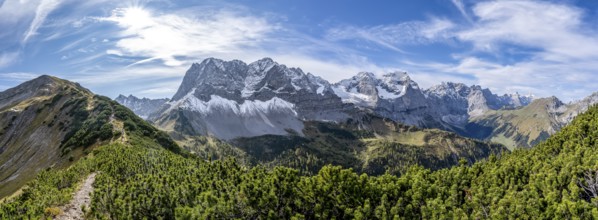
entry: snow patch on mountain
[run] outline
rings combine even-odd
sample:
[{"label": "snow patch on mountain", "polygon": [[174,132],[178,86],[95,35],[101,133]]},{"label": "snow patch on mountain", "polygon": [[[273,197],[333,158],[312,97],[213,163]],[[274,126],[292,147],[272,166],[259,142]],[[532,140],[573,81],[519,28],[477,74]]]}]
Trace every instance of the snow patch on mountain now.
[{"label": "snow patch on mountain", "polygon": [[394,72],[383,75],[381,79],[377,78],[373,73],[366,72],[362,72],[351,78],[340,81],[333,86],[333,91],[346,103],[352,103],[364,107],[371,107],[376,106],[379,99],[394,100],[406,95],[409,88],[419,91],[419,88],[417,84],[411,80],[407,73],[403,72]]},{"label": "snow patch on mountain", "polygon": [[332,89],[337,96],[339,96],[344,103],[350,103],[358,105],[358,106],[373,107],[376,105],[376,101],[375,97],[366,95],[366,94],[359,93],[356,88],[347,89],[345,86],[340,85],[332,88]]},{"label": "snow patch on mountain", "polygon": [[[169,107],[164,114],[169,115],[175,112],[179,112],[184,115],[185,119],[195,131],[203,135],[211,135],[221,139],[228,140],[240,137],[248,137],[259,136],[267,134],[286,135],[290,129],[298,134],[302,135],[303,122],[298,119],[298,114],[295,109],[295,105],[278,97],[274,97],[268,100],[243,100],[242,103],[216,95],[210,95],[208,102],[195,97],[196,89],[192,89],[187,95],[178,100],[167,103]],[[168,120],[164,122],[158,119],[157,124],[168,124]]]},{"label": "snow patch on mountain", "polygon": [[180,108],[197,112],[207,116],[212,112],[225,110],[241,116],[250,116],[262,114],[267,114],[270,112],[287,112],[296,117],[298,113],[293,109],[295,108],[294,104],[288,102],[276,97],[266,101],[254,100],[247,100],[240,104],[233,100],[226,99],[217,95],[211,95],[211,99],[208,101],[203,101],[197,98],[190,93],[189,95],[180,100],[175,103],[171,104],[170,111]]},{"label": "snow patch on mountain", "polygon": [[380,86],[376,86],[378,94],[379,97],[383,99],[395,99],[400,97],[404,95],[404,91],[406,88],[406,86],[404,86],[400,93],[392,92],[391,92],[385,89]]}]

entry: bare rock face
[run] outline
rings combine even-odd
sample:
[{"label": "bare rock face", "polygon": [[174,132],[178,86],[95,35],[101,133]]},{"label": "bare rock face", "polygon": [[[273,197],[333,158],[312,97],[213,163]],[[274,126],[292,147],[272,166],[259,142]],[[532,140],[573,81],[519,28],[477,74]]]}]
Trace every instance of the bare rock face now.
[{"label": "bare rock face", "polygon": [[435,117],[441,118],[442,122],[452,127],[462,128],[467,124],[470,117],[474,117],[482,115],[487,112],[492,110],[507,109],[516,109],[528,105],[532,100],[534,96],[524,96],[517,94],[507,94],[500,96],[494,94],[488,89],[484,89],[476,85],[472,86],[468,86],[461,83],[456,83],[446,82],[428,89],[424,91],[428,100],[428,105],[435,110]]},{"label": "bare rock face", "polygon": [[120,95],[114,100],[132,110],[135,114],[144,119],[147,119],[150,115],[154,113],[165,103],[170,100],[166,98],[162,99],[139,98],[132,95],[126,96]]},{"label": "bare rock face", "polygon": [[401,72],[388,73],[377,78],[374,74],[363,72],[349,79],[343,80],[333,85],[333,90],[344,102],[354,104],[360,108],[372,110],[377,115],[407,124],[430,128],[439,128],[447,130],[459,130],[467,124],[470,117],[480,115],[487,111],[505,108],[517,108],[529,104],[531,97],[516,94],[499,96],[494,94],[487,89],[483,89],[479,86],[469,86],[459,83],[443,83],[425,90],[421,90],[415,81],[410,79],[407,73]]},{"label": "bare rock face", "polygon": [[[374,73],[362,72],[351,78],[332,84],[321,78],[305,72],[298,68],[290,68],[267,58],[248,64],[238,60],[226,61],[210,58],[199,63],[193,64],[187,72],[180,87],[172,99],[150,115],[148,119],[165,129],[175,131],[183,131],[187,134],[213,135],[219,138],[228,139],[239,137],[248,137],[267,134],[285,134],[290,131],[301,134],[302,127],[299,122],[312,120],[342,122],[350,118],[358,118],[359,112],[368,112],[403,123],[428,128],[439,128],[453,131],[466,125],[470,116],[480,115],[490,110],[505,108],[515,108],[529,104],[531,98],[517,95],[498,96],[478,86],[468,86],[456,83],[444,83],[424,91],[404,72],[391,72],[378,77]],[[246,126],[260,128],[251,129]],[[249,120],[254,124],[248,125]],[[230,121],[230,123],[216,123]],[[242,109],[255,109],[249,111]]]},{"label": "bare rock face", "polygon": [[368,109],[380,116],[404,123],[424,127],[433,127],[439,124],[430,117],[425,95],[422,92],[417,84],[404,72],[396,72],[385,74],[381,78],[377,78],[373,73],[362,72],[353,77],[334,84],[333,89],[336,94],[346,103],[351,103],[362,109]]},{"label": "bare rock face", "polygon": [[569,124],[575,117],[576,116],[586,111],[589,107],[598,103],[598,92],[594,92],[594,93],[587,97],[581,100],[573,102],[568,104],[566,108],[562,108],[558,109],[563,113],[559,116],[558,120],[562,123],[565,124]]},{"label": "bare rock face", "polygon": [[267,134],[286,134],[290,132],[301,134],[303,127],[303,120],[318,120],[335,121],[344,120],[349,117],[345,111],[350,109],[351,105],[344,104],[333,92],[329,83],[318,77],[308,74],[297,68],[290,68],[275,62],[268,57],[249,64],[237,60],[226,61],[210,58],[198,64],[193,64],[186,74],[181,85],[171,101],[167,102],[154,114],[148,118],[153,121],[159,126],[168,130],[176,131],[191,135],[211,135],[223,139],[230,139],[238,137],[249,137]]}]

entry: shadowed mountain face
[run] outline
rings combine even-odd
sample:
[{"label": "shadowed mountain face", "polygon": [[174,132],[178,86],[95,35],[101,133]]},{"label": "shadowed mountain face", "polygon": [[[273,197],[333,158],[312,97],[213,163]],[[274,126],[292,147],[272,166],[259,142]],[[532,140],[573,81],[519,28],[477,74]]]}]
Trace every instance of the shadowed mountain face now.
[{"label": "shadowed mountain face", "polygon": [[[124,107],[106,97],[95,95],[88,90],[75,83],[49,76],[42,76],[0,93],[0,198],[9,195],[33,178],[40,171],[51,167],[60,168],[66,167],[84,155],[90,149],[103,143],[137,141],[159,137],[164,139],[159,145],[176,150],[176,145],[163,133],[155,129]],[[153,143],[151,140],[143,143]]]}]

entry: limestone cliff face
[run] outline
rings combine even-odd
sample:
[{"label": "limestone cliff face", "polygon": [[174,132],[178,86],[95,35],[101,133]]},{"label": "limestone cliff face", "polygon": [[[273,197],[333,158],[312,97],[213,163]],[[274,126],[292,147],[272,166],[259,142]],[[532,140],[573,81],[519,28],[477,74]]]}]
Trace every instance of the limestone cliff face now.
[{"label": "limestone cliff face", "polygon": [[514,108],[526,105],[529,101],[527,97],[509,95],[499,96],[477,86],[467,86],[456,83],[445,83],[424,91],[404,72],[391,72],[378,77],[374,73],[362,72],[351,78],[332,84],[321,78],[305,72],[298,68],[290,68],[267,58],[248,64],[238,60],[226,61],[210,58],[199,63],[193,64],[186,73],[180,86],[174,96],[147,118],[164,129],[194,135],[211,135],[224,139],[272,134],[302,133],[303,127],[301,121],[325,121],[342,122],[349,119],[358,120],[360,112],[368,112],[406,124],[429,128],[438,128],[454,131],[461,129],[467,124],[470,115],[478,115],[488,111],[507,107]]},{"label": "limestone cliff face", "polygon": [[197,64],[193,64],[186,74],[176,94],[155,113],[148,118],[166,130],[182,132],[188,134],[212,135],[222,139],[257,136],[267,134],[287,134],[288,132],[301,133],[303,128],[303,120],[316,120],[337,121],[344,120],[349,117],[345,111],[350,109],[350,105],[344,103],[332,91],[330,84],[321,78],[305,73],[300,69],[287,67],[267,58],[248,64],[237,60],[227,61],[211,58]]},{"label": "limestone cliff face", "polygon": [[159,99],[139,98],[135,96],[131,95],[128,96],[120,95],[114,100],[132,110],[136,114],[142,118],[147,119],[150,115],[154,113],[165,103],[169,101],[167,98]]}]

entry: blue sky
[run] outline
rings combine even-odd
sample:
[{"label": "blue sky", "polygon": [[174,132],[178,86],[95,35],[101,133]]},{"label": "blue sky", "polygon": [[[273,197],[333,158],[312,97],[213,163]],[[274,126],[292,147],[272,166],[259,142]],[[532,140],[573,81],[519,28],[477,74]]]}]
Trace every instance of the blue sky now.
[{"label": "blue sky", "polygon": [[554,95],[566,101],[580,99],[598,90],[598,1],[567,0],[557,1],[494,1],[438,0],[348,1],[338,0],[316,1],[267,0],[259,1],[240,0],[234,1],[114,0],[0,0],[0,91],[42,74],[48,74],[79,82],[99,94],[114,97],[121,93],[153,98],[173,96],[187,68],[193,63],[208,57],[214,57],[227,60],[239,59],[248,63],[268,56],[280,63],[300,68],[333,82],[350,77],[361,71],[367,71],[382,74],[389,71],[404,70],[423,88],[448,81],[482,85],[498,93],[531,93],[541,97]]}]

